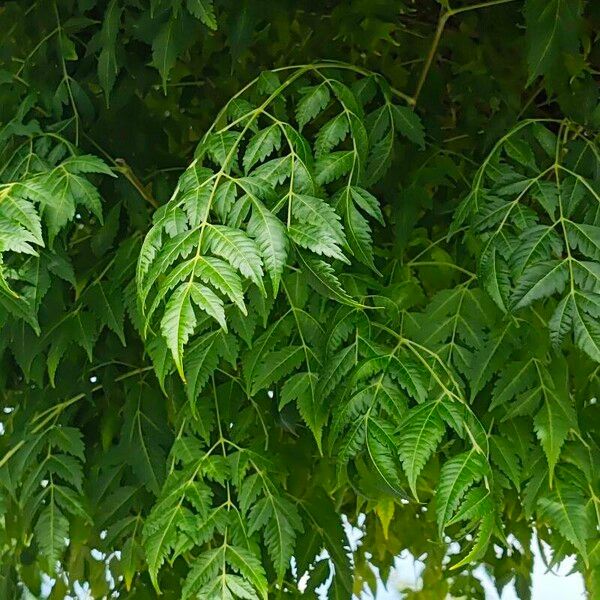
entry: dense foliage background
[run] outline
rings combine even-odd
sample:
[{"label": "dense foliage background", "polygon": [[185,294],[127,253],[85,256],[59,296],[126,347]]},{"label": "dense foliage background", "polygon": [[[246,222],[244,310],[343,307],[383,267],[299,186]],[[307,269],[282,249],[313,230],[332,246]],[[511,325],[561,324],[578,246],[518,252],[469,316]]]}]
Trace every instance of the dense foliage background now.
[{"label": "dense foliage background", "polygon": [[[408,593],[408,598],[484,597],[473,569],[483,563],[499,589],[513,581],[520,598],[530,597],[533,542],[550,544],[549,566],[574,553],[591,598],[600,597],[600,504],[597,397],[600,393],[600,106],[598,89],[600,2],[575,0],[490,0],[485,2],[369,0],[310,2],[254,0],[43,0],[3,2],[0,8],[0,340],[0,598],[39,597],[44,573],[55,579],[50,598],[65,598],[76,581],[88,581],[94,598],[252,598],[310,596],[325,581],[330,598],[347,598],[374,584],[373,564],[385,575],[403,549],[426,561],[422,590]],[[355,523],[362,512],[363,543],[349,552],[340,515]]]}]

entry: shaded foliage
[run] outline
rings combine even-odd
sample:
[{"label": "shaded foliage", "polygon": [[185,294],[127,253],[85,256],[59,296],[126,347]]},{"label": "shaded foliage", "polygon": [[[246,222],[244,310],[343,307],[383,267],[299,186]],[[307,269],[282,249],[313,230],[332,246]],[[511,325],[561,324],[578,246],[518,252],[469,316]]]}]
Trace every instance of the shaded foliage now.
[{"label": "shaded foliage", "polygon": [[[0,154],[0,397],[3,405],[0,468],[0,592],[3,598],[38,596],[43,576],[55,577],[50,598],[64,598],[77,580],[89,582],[94,597],[245,598],[313,596],[323,583],[330,598],[345,598],[375,585],[374,566],[385,576],[402,550],[424,559],[423,587],[408,598],[485,597],[473,569],[483,564],[500,590],[512,580],[521,599],[530,597],[533,539],[550,545],[549,566],[573,554],[592,598],[600,592],[598,434],[600,278],[599,5],[575,0],[491,0],[483,3],[411,2],[268,2],[260,0],[62,0],[54,2],[8,2],[0,8]],[[351,549],[339,515],[364,519],[362,544]]]}]

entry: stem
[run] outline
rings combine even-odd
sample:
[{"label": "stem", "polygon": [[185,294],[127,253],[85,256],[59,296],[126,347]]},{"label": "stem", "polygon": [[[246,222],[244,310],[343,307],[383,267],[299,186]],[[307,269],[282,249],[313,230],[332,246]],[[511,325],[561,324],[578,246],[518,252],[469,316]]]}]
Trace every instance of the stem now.
[{"label": "stem", "polygon": [[420,75],[415,91],[413,95],[411,104],[416,106],[419,97],[427,77],[441,39],[442,34],[445,28],[447,21],[453,16],[461,13],[490,7],[493,6],[513,2],[516,0],[491,0],[460,8],[450,9],[445,12],[441,11],[438,21],[436,29],[432,43],[423,68]]},{"label": "stem", "polygon": [[82,134],[94,147],[98,151],[110,162],[114,165],[115,170],[124,176],[138,192],[146,202],[150,204],[155,208],[159,208],[159,204],[156,200],[146,189],[143,184],[124,159],[118,158],[114,158],[92,138],[83,131]]},{"label": "stem", "polygon": [[545,84],[543,82],[532,94],[523,106],[519,112],[515,121],[519,121],[521,118],[527,111],[536,98],[541,92],[545,88]]},{"label": "stem", "polygon": [[[75,145],[79,146],[79,141],[80,119],[70,82],[70,77],[68,73],[64,57],[61,49],[60,60],[63,76],[63,80],[67,89],[75,120]],[[57,28],[60,42],[60,36],[62,36],[62,26],[58,9],[55,1],[54,6],[54,11],[56,16]]]},{"label": "stem", "polygon": [[410,261],[406,264],[413,267],[424,266],[434,266],[454,269],[469,276],[474,279],[475,275],[476,274],[458,265],[451,263],[447,263],[439,261]]},{"label": "stem", "polygon": [[155,208],[159,208],[159,204],[155,198],[150,194],[125,160],[118,158],[114,160],[116,170],[124,176],[138,192],[143,199]]},{"label": "stem", "polygon": [[443,32],[447,21],[451,17],[451,12],[447,12],[445,13],[441,12],[438,21],[431,47],[427,56],[416,87],[413,97],[413,104],[416,105],[422,89],[427,77],[439,44]]}]

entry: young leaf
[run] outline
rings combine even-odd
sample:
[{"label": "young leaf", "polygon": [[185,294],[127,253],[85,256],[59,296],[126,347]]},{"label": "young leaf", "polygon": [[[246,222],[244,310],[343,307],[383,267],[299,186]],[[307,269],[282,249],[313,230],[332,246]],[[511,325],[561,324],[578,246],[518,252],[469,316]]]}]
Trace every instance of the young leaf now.
[{"label": "young leaf", "polygon": [[326,82],[322,82],[321,84],[305,90],[302,98],[299,102],[296,108],[296,119],[301,130],[308,122],[312,120],[321,112],[325,109],[329,102],[330,98],[330,93]]},{"label": "young leaf", "polygon": [[288,247],[288,240],[285,228],[281,221],[258,200],[253,200],[252,216],[247,227],[248,235],[255,239],[259,249],[266,269],[271,279],[273,290],[273,295],[277,296],[280,280],[286,263]]},{"label": "young leaf", "polygon": [[264,292],[262,262],[260,255],[260,251],[255,242],[241,231],[233,228],[221,225],[209,225],[206,234],[208,246],[213,253],[225,259],[244,276],[251,280]]},{"label": "young leaf", "polygon": [[534,422],[535,431],[547,458],[549,469],[549,480],[552,487],[554,470],[560,454],[561,449],[566,439],[569,430],[577,428],[574,411],[569,398],[560,395],[546,383],[544,389],[545,398],[541,408],[535,417]]},{"label": "young leaf", "polygon": [[281,127],[276,123],[256,133],[254,137],[250,139],[244,155],[243,162],[245,172],[248,173],[256,163],[263,161],[276,150],[279,150],[281,146]]},{"label": "young leaf", "polygon": [[196,282],[192,282],[190,285],[190,294],[191,298],[195,304],[209,315],[213,317],[226,332],[227,330],[227,325],[222,300],[209,288]]},{"label": "young leaf", "polygon": [[217,21],[214,10],[213,0],[187,0],[186,4],[188,11],[209,28],[213,30],[217,30]]},{"label": "young leaf", "polygon": [[400,482],[398,458],[396,452],[397,443],[393,434],[393,428],[383,421],[373,418],[369,418],[366,427],[366,445],[367,451],[378,473],[381,477],[392,490],[401,497],[405,498],[406,494]]},{"label": "young leaf", "polygon": [[428,460],[437,447],[445,431],[445,425],[439,413],[439,407],[437,402],[433,401],[416,406],[408,412],[405,422],[400,431],[398,450],[413,495],[418,498],[416,483],[418,476]]},{"label": "young leaf", "polygon": [[191,290],[191,285],[188,283],[183,283],[174,291],[166,305],[164,315],[161,321],[161,331],[172,354],[181,378],[185,380],[183,369],[183,347],[186,344],[196,325],[196,316],[190,300]]},{"label": "young leaf", "polygon": [[552,492],[547,496],[541,497],[538,501],[538,513],[540,517],[547,520],[552,526],[557,528],[561,535],[568,541],[576,547],[587,563],[587,541],[591,534],[588,513],[585,509],[586,500],[575,486],[557,480]]},{"label": "young leaf", "polygon": [[463,496],[472,485],[484,477],[487,470],[487,463],[484,456],[475,450],[475,448],[449,459],[442,468],[439,482],[436,492],[436,515],[440,533],[457,508]]}]

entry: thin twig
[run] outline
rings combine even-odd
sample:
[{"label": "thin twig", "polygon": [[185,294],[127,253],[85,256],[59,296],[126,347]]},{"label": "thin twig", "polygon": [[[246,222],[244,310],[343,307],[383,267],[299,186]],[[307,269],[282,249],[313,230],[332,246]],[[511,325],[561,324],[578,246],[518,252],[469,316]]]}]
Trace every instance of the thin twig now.
[{"label": "thin twig", "polygon": [[152,205],[155,209],[159,207],[159,203],[148,191],[144,185],[124,159],[118,158],[114,158],[92,138],[83,131],[82,134],[108,161],[112,163],[116,171],[123,175],[135,188],[145,201]]},{"label": "thin twig", "polygon": [[488,0],[490,1],[474,4],[469,6],[452,9],[445,11],[441,10],[432,43],[423,68],[420,75],[415,91],[412,97],[412,104],[416,105],[424,84],[426,80],[441,39],[442,34],[449,19],[453,16],[464,12],[486,8],[497,5],[513,2],[516,0]]}]

